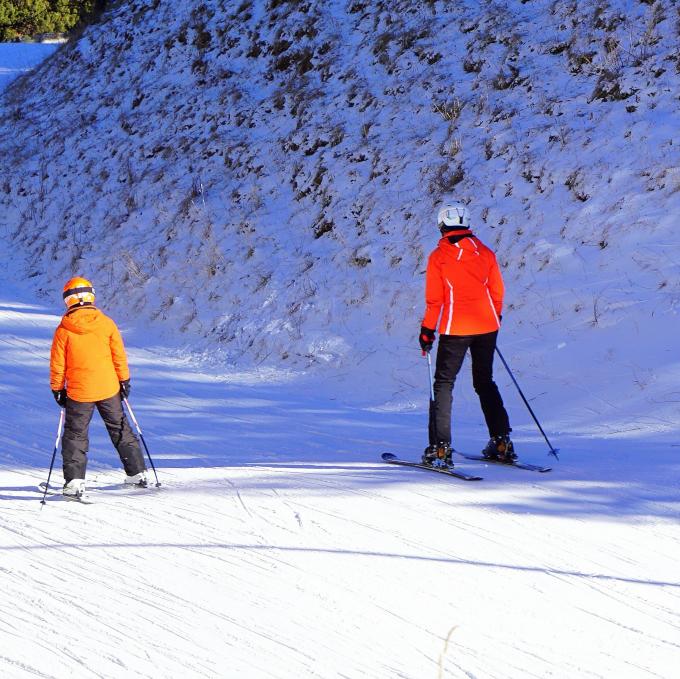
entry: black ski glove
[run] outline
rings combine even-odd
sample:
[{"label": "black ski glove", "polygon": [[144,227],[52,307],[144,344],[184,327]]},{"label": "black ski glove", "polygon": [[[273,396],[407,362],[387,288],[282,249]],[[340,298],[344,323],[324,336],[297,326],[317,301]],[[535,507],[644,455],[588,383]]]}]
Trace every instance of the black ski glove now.
[{"label": "black ski glove", "polygon": [[120,382],[120,390],[121,396],[122,398],[126,398],[130,395],[131,387],[130,380],[129,379]]},{"label": "black ski glove", "polygon": [[423,352],[428,352],[431,350],[435,340],[435,334],[434,330],[421,326],[420,332],[419,339],[420,346]]},{"label": "black ski glove", "polygon": [[63,408],[66,406],[67,394],[66,389],[59,390],[52,390],[53,395],[57,404]]}]

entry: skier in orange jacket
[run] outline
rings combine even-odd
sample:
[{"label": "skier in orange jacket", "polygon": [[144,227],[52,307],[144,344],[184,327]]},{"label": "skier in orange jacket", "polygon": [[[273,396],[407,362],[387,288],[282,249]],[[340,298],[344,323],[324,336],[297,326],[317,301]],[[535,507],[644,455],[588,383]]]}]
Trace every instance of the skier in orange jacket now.
[{"label": "skier in orange jacket", "polygon": [[493,359],[501,318],[504,290],[502,278],[494,253],[470,231],[470,212],[464,204],[452,202],[441,206],[437,219],[442,238],[428,260],[426,279],[426,309],[420,332],[419,341],[422,351],[429,352],[432,348],[438,323],[440,334],[429,422],[429,444],[423,455],[423,462],[427,464],[440,460],[451,467],[451,414],[453,385],[469,347],[472,360],[473,387],[478,395],[491,439],[482,452],[486,457],[511,461],[516,458],[510,437],[511,427],[500,393],[493,379]]},{"label": "skier in orange jacket", "polygon": [[146,468],[138,441],[130,427],[122,407],[122,398],[128,396],[130,389],[130,377],[124,345],[116,324],[94,306],[95,294],[93,286],[87,279],[76,277],[68,281],[64,287],[63,298],[68,309],[55,332],[52,344],[50,362],[50,384],[56,402],[66,410],[62,449],[64,482],[64,495],[80,497],[85,491],[85,476],[89,443],[88,433],[90,420],[96,407],[104,422],[112,442],[117,450],[126,472],[126,483],[143,487],[147,485]]}]

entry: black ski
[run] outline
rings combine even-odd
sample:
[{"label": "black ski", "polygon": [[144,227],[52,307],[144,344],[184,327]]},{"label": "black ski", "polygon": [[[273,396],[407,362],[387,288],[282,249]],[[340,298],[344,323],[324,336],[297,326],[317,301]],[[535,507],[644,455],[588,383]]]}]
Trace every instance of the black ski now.
[{"label": "black ski", "polygon": [[432,466],[421,463],[402,460],[392,453],[383,453],[381,457],[383,461],[392,464],[422,469],[435,472],[446,475],[451,476],[467,481],[473,481],[482,480],[481,476],[472,475],[457,471],[456,469],[444,466],[442,467]]},{"label": "black ski", "polygon": [[517,460],[511,462],[507,462],[490,458],[487,458],[482,455],[471,455],[460,453],[467,460],[481,461],[492,464],[496,464],[508,467],[515,467],[521,469],[543,473],[551,471],[551,467],[535,465]]}]

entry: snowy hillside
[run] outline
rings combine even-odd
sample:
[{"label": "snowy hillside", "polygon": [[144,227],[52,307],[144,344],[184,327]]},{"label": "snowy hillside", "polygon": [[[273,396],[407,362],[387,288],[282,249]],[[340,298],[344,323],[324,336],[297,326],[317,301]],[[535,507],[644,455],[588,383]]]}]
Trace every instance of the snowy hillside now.
[{"label": "snowy hillside", "polygon": [[275,366],[321,364],[370,377],[393,408],[410,405],[421,369],[413,340],[421,317],[424,258],[437,241],[433,210],[442,196],[455,195],[470,202],[478,235],[498,251],[508,290],[501,345],[532,396],[543,393],[560,406],[548,424],[590,432],[618,408],[599,392],[605,381],[640,412],[634,422],[620,418],[612,433],[667,431],[676,427],[678,363],[673,349],[680,289],[675,216],[680,208],[680,156],[676,140],[678,105],[678,10],[671,2],[374,2],[166,2],[135,0],[114,4],[102,21],[4,94],[0,122],[0,232],[5,240],[5,268],[13,277],[17,260],[25,256],[26,284],[58,309],[60,284],[75,271],[93,278],[103,305],[131,325],[165,330],[165,342],[187,345],[227,362]]}]

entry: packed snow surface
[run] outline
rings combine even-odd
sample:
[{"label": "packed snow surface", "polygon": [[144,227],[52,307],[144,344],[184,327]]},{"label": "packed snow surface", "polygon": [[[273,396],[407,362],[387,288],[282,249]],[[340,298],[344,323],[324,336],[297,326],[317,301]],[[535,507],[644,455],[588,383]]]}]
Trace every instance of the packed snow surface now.
[{"label": "packed snow surface", "polygon": [[[554,466],[547,475],[457,460],[462,470],[479,472],[483,481],[467,482],[383,464],[378,455],[386,449],[413,460],[422,448],[426,419],[425,393],[418,407],[407,410],[360,406],[329,394],[328,385],[304,375],[270,370],[202,370],[190,359],[148,342],[150,337],[125,330],[133,376],[132,403],[163,485],[146,490],[122,489],[123,473],[100,420],[93,418],[88,484],[95,503],[87,507],[49,496],[43,508],[37,486],[47,476],[59,415],[47,385],[48,352],[57,314],[25,297],[3,294],[0,300],[0,365],[4,413],[0,439],[0,538],[2,585],[0,590],[1,674],[8,678],[233,677],[291,679],[300,677],[370,679],[578,677],[642,679],[674,676],[680,654],[679,495],[680,469],[677,444],[658,436],[634,440],[560,436],[561,461],[553,460],[539,434],[516,438],[522,458]],[[478,426],[461,424],[455,444],[473,452],[483,443]],[[51,483],[62,484],[58,457]],[[507,401],[516,401],[506,386]]]}]

